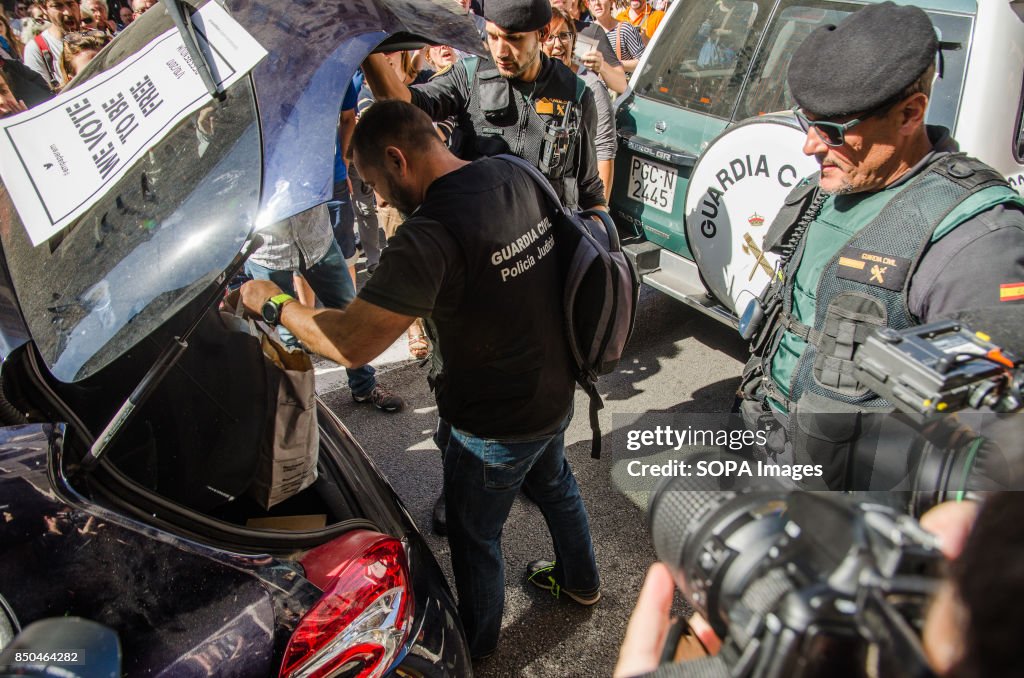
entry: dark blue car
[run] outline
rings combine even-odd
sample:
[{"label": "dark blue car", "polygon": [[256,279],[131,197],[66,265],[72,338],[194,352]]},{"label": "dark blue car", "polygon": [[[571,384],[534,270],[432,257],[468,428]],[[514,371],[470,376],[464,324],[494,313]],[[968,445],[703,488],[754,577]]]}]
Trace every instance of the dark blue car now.
[{"label": "dark blue car", "polygon": [[[257,223],[279,220],[328,200],[339,103],[356,66],[373,49],[397,49],[428,40],[479,52],[480,45],[471,19],[430,0],[311,0],[289,4],[270,0],[226,0],[226,9],[269,53],[253,71],[172,129],[74,222],[41,245],[33,245],[5,186],[0,188],[0,353],[3,357],[0,444],[0,648],[23,625],[48,617],[76,616],[96,620],[118,632],[127,676],[464,676],[472,674],[464,636],[445,577],[397,495],[336,416],[317,400],[320,440],[317,482],[269,510],[246,494],[275,415],[277,383],[256,341],[228,324],[215,309]],[[161,2],[120,35],[74,82],[86,82],[133,56],[174,25]],[[99,454],[98,464],[83,464],[91,449]]]}]

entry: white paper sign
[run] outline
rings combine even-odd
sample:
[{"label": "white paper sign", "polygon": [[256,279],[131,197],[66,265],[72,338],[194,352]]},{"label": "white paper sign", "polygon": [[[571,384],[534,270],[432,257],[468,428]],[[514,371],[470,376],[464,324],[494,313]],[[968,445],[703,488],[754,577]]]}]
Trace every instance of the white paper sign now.
[{"label": "white paper sign", "polygon": [[[177,30],[171,30],[154,39],[128,60],[84,84],[26,112],[0,120],[0,174],[34,245],[43,243],[84,212],[184,118],[213,101],[199,75]],[[217,2],[209,2],[192,16],[197,40],[211,67],[214,79],[224,89],[248,74],[267,53]]]}]

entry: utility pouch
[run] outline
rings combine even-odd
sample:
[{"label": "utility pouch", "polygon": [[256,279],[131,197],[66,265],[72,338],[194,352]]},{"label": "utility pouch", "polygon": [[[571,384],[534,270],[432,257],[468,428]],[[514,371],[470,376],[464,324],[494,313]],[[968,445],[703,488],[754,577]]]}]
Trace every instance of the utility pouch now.
[{"label": "utility pouch", "polygon": [[503,78],[495,70],[479,74],[478,79],[479,102],[481,110],[488,121],[496,123],[505,122],[516,118],[511,96],[511,86],[507,79]]},{"label": "utility pouch", "polygon": [[867,395],[871,392],[855,378],[853,357],[858,347],[864,343],[872,332],[887,325],[887,311],[884,303],[876,298],[859,292],[844,292],[833,299],[827,310],[813,366],[813,377],[818,384],[836,393],[855,398]]},{"label": "utility pouch", "polygon": [[858,408],[815,393],[806,392],[801,397],[790,414],[789,435],[796,464],[821,465],[822,476],[805,480],[805,489],[839,489],[845,487],[848,466],[853,456],[861,430],[861,414]]},{"label": "utility pouch", "polygon": [[762,326],[765,317],[764,308],[758,299],[754,297],[748,304],[739,320],[738,329],[741,336],[745,341],[750,341]]}]

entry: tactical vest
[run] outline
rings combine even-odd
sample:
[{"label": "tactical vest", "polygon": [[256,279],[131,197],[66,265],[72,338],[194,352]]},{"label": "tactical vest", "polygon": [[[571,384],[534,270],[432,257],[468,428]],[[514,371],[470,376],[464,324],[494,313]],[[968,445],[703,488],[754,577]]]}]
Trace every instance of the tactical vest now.
[{"label": "tactical vest", "polygon": [[[874,219],[852,236],[826,264],[816,284],[815,318],[810,326],[797,317],[793,309],[794,280],[807,244],[805,232],[826,196],[819,194],[816,181],[802,183],[786,200],[786,205],[766,236],[765,249],[781,250],[787,262],[782,275],[766,292],[761,302],[765,308],[765,324],[752,343],[753,356],[745,369],[742,391],[747,398],[770,398],[788,411],[848,413],[883,410],[891,406],[855,380],[852,357],[872,332],[883,326],[901,330],[921,323],[908,308],[908,294],[911,278],[940,224],[945,232],[978,213],[958,210],[969,198],[988,188],[1000,191],[994,202],[1022,202],[1000,174],[978,160],[959,153],[941,155],[884,205]],[[772,363],[787,331],[807,342],[789,378],[789,397],[780,390],[772,377]],[[943,223],[956,211],[953,223]],[[848,217],[856,220],[856,207]]]},{"label": "tactical vest", "polygon": [[[508,153],[521,157],[542,170],[550,181],[564,204],[571,209],[579,209],[579,191],[576,177],[579,172],[581,143],[582,100],[587,85],[568,68],[551,68],[540,91],[535,84],[533,93],[528,98],[513,87],[510,81],[502,76],[491,62],[470,57],[463,60],[469,85],[468,113],[471,129],[463,129],[462,158],[468,160]],[[566,101],[573,107],[567,119],[569,130],[566,148],[549,168],[544,166],[545,140],[549,124],[563,123]]]}]

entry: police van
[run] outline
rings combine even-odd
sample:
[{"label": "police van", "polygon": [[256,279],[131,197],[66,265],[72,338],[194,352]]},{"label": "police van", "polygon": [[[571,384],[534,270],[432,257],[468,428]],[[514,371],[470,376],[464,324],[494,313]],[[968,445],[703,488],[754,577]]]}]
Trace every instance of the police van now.
[{"label": "police van", "polygon": [[[610,209],[644,282],[733,327],[749,300],[760,293],[771,279],[776,257],[759,249],[765,232],[794,182],[818,169],[816,161],[802,154],[804,135],[790,112],[794,104],[785,82],[789,61],[802,40],[820,24],[835,24],[865,3],[827,0],[689,0],[674,2],[637,67],[629,89],[616,105],[616,121],[619,143]],[[1024,96],[1024,0],[929,0],[910,3],[920,6],[932,20],[941,43],[941,56],[926,122],[950,129],[962,149],[994,167],[1017,189],[1024,191]]]}]

